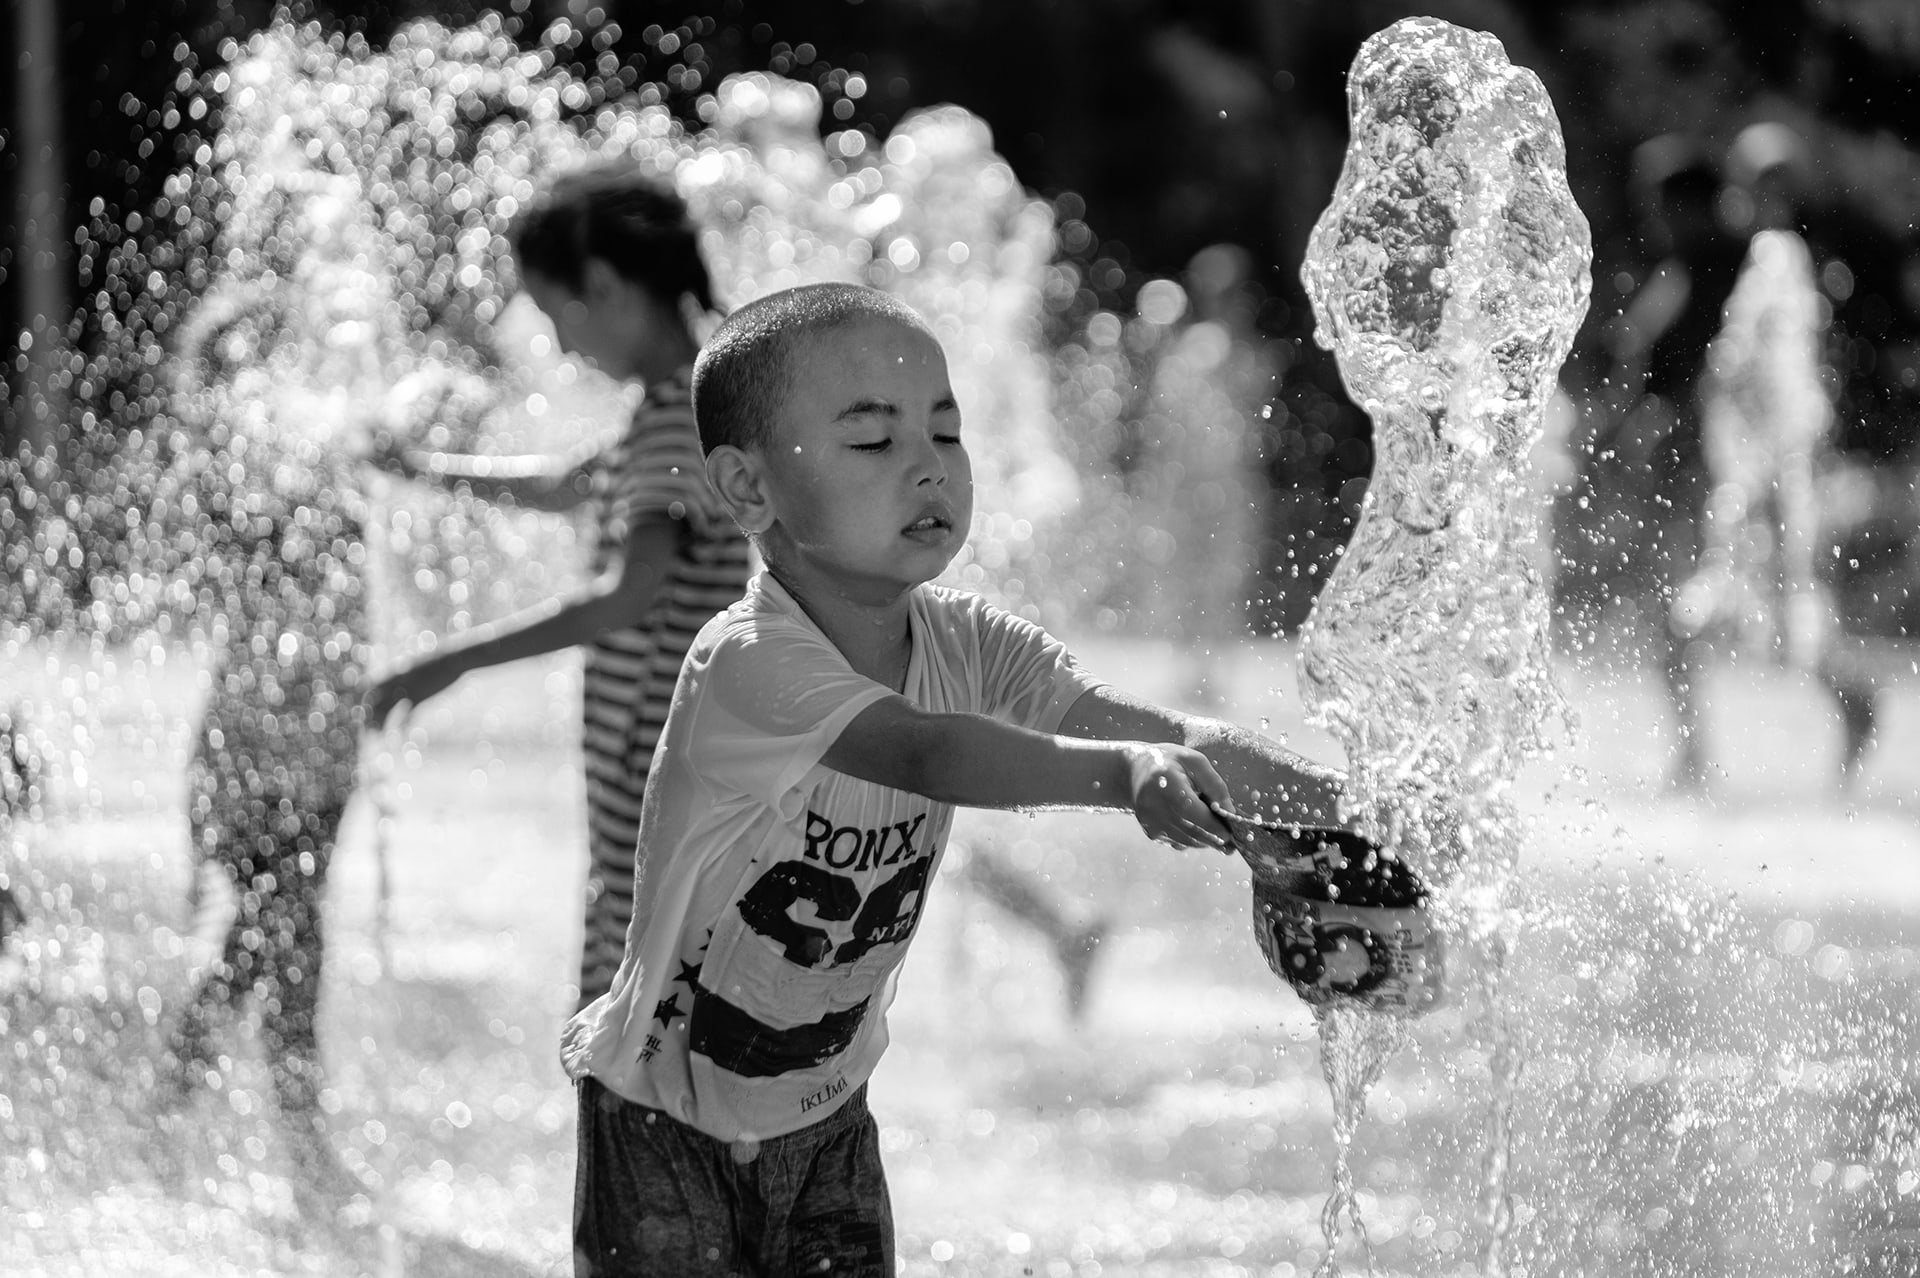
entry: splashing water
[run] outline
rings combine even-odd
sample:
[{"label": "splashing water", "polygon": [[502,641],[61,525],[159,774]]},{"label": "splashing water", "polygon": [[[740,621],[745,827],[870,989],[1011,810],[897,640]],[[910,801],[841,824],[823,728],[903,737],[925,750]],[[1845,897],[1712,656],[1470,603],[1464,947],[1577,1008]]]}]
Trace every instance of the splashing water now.
[{"label": "splashing water", "polygon": [[[1429,18],[1408,18],[1369,38],[1357,55],[1348,78],[1351,139],[1335,195],[1313,230],[1303,274],[1319,322],[1318,341],[1335,351],[1349,392],[1374,420],[1376,470],[1349,547],[1310,614],[1300,660],[1302,696],[1347,752],[1349,816],[1437,886],[1485,997],[1500,966],[1502,890],[1517,857],[1522,825],[1509,793],[1519,762],[1546,747],[1544,724],[1562,708],[1550,669],[1546,598],[1531,556],[1541,515],[1525,461],[1589,296],[1590,232],[1566,185],[1564,145],[1554,111],[1536,75],[1511,65],[1497,39]],[[1321,1015],[1323,1065],[1336,1101],[1336,1157],[1342,1164],[1367,1090],[1404,1039],[1404,1029],[1360,1010],[1338,1009]],[[1334,1272],[1340,1215],[1358,1218],[1350,1173],[1341,1166],[1323,1221],[1329,1246],[1323,1272]],[[1483,1268],[1499,1273],[1505,1220],[1498,1183],[1488,1184]]]}]

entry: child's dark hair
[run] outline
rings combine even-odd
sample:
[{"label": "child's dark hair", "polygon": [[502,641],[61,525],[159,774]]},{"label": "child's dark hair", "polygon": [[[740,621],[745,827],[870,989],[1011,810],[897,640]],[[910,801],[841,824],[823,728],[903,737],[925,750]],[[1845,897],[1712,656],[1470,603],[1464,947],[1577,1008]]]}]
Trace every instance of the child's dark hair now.
[{"label": "child's dark hair", "polygon": [[894,321],[933,335],[925,320],[909,304],[870,286],[841,283],[819,283],[790,288],[751,301],[733,311],[704,344],[695,362],[692,381],[693,409],[704,453],[726,444],[748,450],[767,445],[779,400],[788,390],[793,353],[804,338],[838,329],[861,318],[872,317]]},{"label": "child's dark hair", "polygon": [[519,267],[551,278],[577,291],[584,286],[584,263],[590,256],[604,259],[622,275],[666,300],[690,293],[703,308],[713,309],[709,275],[699,248],[699,231],[681,197],[667,180],[651,175],[629,161],[612,161],[576,169],[548,179],[508,228],[509,243]]}]

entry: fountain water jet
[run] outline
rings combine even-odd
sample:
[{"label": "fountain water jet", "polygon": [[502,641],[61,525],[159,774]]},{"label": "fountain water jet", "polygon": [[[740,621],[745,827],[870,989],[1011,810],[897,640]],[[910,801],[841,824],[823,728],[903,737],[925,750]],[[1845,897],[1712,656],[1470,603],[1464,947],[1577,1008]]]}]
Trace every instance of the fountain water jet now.
[{"label": "fountain water jet", "polygon": [[[1509,791],[1519,763],[1546,743],[1542,726],[1562,705],[1550,669],[1546,598],[1531,556],[1541,513],[1523,473],[1559,371],[1588,302],[1589,230],[1566,185],[1564,147],[1553,108],[1534,73],[1511,65],[1497,39],[1429,18],[1408,18],[1368,38],[1349,71],[1350,144],[1334,196],[1313,230],[1303,273],[1323,345],[1335,351],[1349,392],[1374,419],[1376,470],[1349,546],[1310,614],[1299,662],[1302,696],[1347,752],[1349,817],[1436,887],[1486,999],[1502,960],[1503,885],[1518,856],[1523,829]],[[1336,1181],[1323,1220],[1332,1272],[1342,1211],[1359,1220],[1345,1155],[1366,1093],[1406,1035],[1400,1023],[1354,1007],[1321,1011],[1323,1066],[1335,1099]],[[1510,1067],[1497,1081],[1484,1224],[1483,1267],[1499,1273],[1507,1216],[1500,1181]],[[1498,1010],[1491,1007],[1496,1063],[1511,1065]]]}]

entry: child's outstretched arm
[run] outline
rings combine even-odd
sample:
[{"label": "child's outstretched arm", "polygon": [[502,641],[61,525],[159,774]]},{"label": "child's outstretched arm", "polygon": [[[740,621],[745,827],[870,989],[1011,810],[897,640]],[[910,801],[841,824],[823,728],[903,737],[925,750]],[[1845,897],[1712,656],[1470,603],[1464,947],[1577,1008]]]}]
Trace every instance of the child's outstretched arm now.
[{"label": "child's outstretched arm", "polygon": [[672,563],[681,536],[677,524],[648,520],[632,528],[621,562],[575,595],[546,601],[494,622],[467,630],[430,654],[386,673],[372,682],[364,697],[370,723],[381,726],[402,701],[416,706],[443,691],[468,672],[591,642],[603,632],[639,625],[649,616]]},{"label": "child's outstretched arm", "polygon": [[977,714],[927,712],[903,697],[893,695],[867,708],[850,722],[821,760],[827,767],[850,776],[959,805],[994,808],[1086,807],[1131,810],[1148,836],[1180,846],[1232,847],[1232,834],[1211,809],[1230,800],[1227,783],[1201,753],[1172,739],[1102,739],[1038,732]]},{"label": "child's outstretched arm", "polygon": [[1338,809],[1343,777],[1337,770],[1311,762],[1268,737],[1226,721],[1171,710],[1105,685],[1085,692],[1068,711],[1059,729],[1066,736],[1110,741],[1137,739],[1175,741],[1203,755],[1227,783],[1231,810],[1261,819],[1330,828],[1343,826]]},{"label": "child's outstretched arm", "polygon": [[578,456],[519,455],[487,456],[439,452],[406,445],[396,445],[376,450],[369,459],[381,469],[405,479],[433,484],[450,492],[464,488],[474,497],[491,504],[511,503],[524,508],[550,512],[564,512],[580,505],[590,494],[591,463],[595,453],[588,449]]}]

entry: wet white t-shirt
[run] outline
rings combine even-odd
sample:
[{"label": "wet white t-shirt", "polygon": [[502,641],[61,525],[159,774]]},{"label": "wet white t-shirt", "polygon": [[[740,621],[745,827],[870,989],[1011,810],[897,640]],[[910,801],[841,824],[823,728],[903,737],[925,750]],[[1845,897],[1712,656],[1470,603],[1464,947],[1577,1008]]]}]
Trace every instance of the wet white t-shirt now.
[{"label": "wet white t-shirt", "polygon": [[[762,1139],[791,1132],[827,1116],[871,1074],[887,1043],[886,1009],[952,826],[953,805],[832,772],[819,762],[842,730],[889,689],[857,673],[780,585],[764,572],[750,583],[745,598],[706,624],[686,657],[647,786],[636,860],[635,906],[624,957],[610,990],[567,1025],[561,1055],[571,1077],[590,1074],[616,1094],[667,1113],[721,1140]],[[1063,645],[1039,628],[962,591],[923,585],[910,597],[912,652],[903,695],[929,712],[973,712],[1039,731],[1055,731],[1070,706],[1097,681],[1078,668]]]}]

